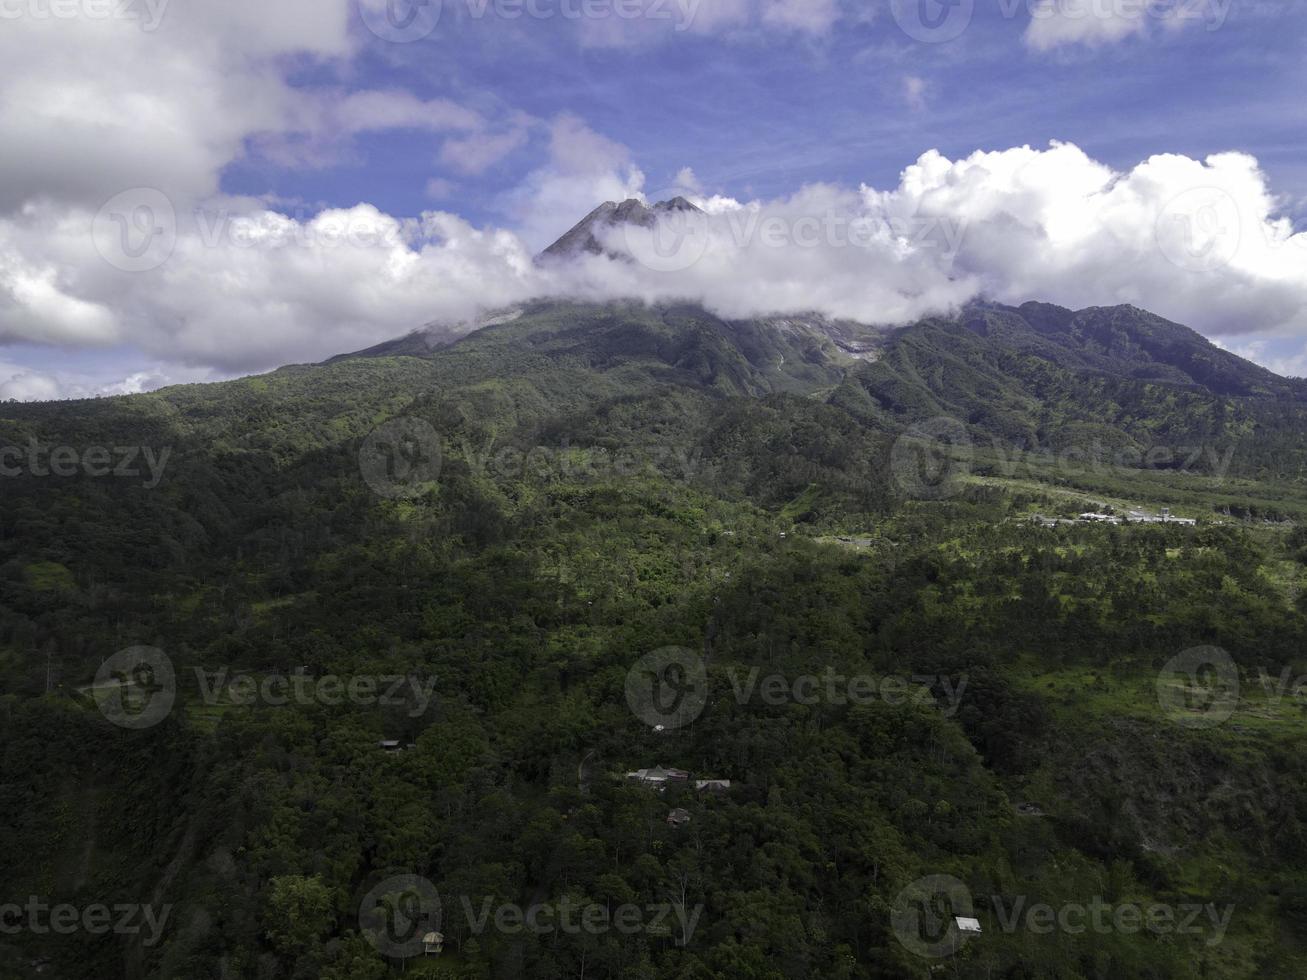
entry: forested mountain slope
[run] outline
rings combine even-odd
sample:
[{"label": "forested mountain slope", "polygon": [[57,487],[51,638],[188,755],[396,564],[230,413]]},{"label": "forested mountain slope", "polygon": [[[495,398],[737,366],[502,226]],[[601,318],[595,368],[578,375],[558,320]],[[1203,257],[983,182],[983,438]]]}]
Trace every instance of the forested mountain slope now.
[{"label": "forested mountain slope", "polygon": [[[17,475],[0,477],[0,824],[4,893],[72,903],[155,903],[172,909],[159,935],[0,935],[0,976],[82,978],[381,977],[846,977],[1291,978],[1307,970],[1307,860],[1301,703],[1268,697],[1258,678],[1303,677],[1305,534],[1295,526],[1224,518],[1214,501],[1274,488],[1286,513],[1301,507],[1301,382],[1278,379],[1140,311],[981,307],[889,332],[809,316],[729,323],[696,307],[538,303],[463,338],[374,351],[249,379],[102,401],[0,406],[0,445],[135,448],[136,475],[41,475],[24,449]],[[1084,509],[1075,486],[989,477],[978,463],[993,444],[1039,450],[1093,438],[1150,447],[1160,440],[1235,439],[1235,472],[1280,474],[1254,485],[1181,473],[1197,524],[1033,526],[1030,515]],[[420,875],[440,891],[445,952],[400,960],[361,913],[373,888],[399,874]],[[93,682],[107,659],[138,644],[163,651],[175,675],[173,707],[148,728],[114,725]],[[955,418],[973,442],[975,473],[944,498],[914,499],[896,472],[905,429],[940,416]],[[1229,721],[1204,727],[1158,698],[1158,676],[1179,653],[1199,646],[1225,649],[1243,682]],[[660,733],[627,702],[633,670],[649,653],[675,646],[704,669],[704,703],[689,723]],[[927,955],[901,928],[914,883],[945,874],[965,885],[984,930],[951,955]],[[1200,931],[1041,932],[1010,909],[1098,900],[1117,906],[1203,909]],[[646,909],[636,933],[506,930],[464,913],[485,903]],[[244,698],[220,676],[253,680],[409,677],[398,700]],[[726,792],[639,786],[625,774],[663,764],[732,783]],[[874,697],[805,696],[805,677],[868,681]],[[396,419],[424,446],[411,470],[377,437]],[[655,927],[648,907],[681,909]],[[1137,476],[1110,473],[1123,497]]]}]

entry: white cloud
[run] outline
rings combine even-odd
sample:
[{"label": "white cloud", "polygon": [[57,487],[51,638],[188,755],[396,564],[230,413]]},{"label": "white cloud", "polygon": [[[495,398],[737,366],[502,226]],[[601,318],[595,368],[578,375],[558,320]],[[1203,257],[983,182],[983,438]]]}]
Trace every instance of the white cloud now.
[{"label": "white cloud", "polygon": [[1307,333],[1307,233],[1294,234],[1288,221],[1277,216],[1277,202],[1254,158],[1238,153],[1218,154],[1202,162],[1177,155],[1156,155],[1123,174],[1095,161],[1071,144],[1053,144],[1047,151],[1019,148],[950,161],[932,152],[906,171],[900,189],[883,201],[912,208],[918,219],[946,216],[965,223],[964,244],[954,265],[955,273],[975,277],[990,295],[1013,302],[1040,297],[1072,307],[1132,302],[1216,336],[1280,330]]},{"label": "white cloud", "polygon": [[603,201],[624,199],[641,196],[644,176],[632,163],[626,147],[593,131],[575,116],[564,114],[550,124],[549,157],[546,164],[529,174],[520,186],[504,195],[501,208],[528,249],[534,252],[544,248]]},{"label": "white cloud", "polygon": [[1199,25],[1210,31],[1223,27],[1233,5],[1232,0],[1204,0],[1178,3],[1173,0],[1035,0],[1031,7],[1031,21],[1024,36],[1025,43],[1034,50],[1046,52],[1057,48],[1081,45],[1091,48],[1118,43],[1132,37],[1150,36],[1156,28],[1172,32]]},{"label": "white cloud", "polygon": [[674,182],[674,187],[680,195],[691,194],[701,194],[703,190],[701,182],[691,167],[684,167],[678,173]]},{"label": "white cloud", "polygon": [[1302,337],[1307,331],[1307,233],[1293,233],[1255,160],[1243,154],[1220,154],[1201,161],[1173,155],[1156,156],[1123,173],[1094,160],[1073,145],[1055,143],[1047,149],[1016,148],[951,160],[931,151],[904,172],[897,187],[883,192],[867,186],[857,192],[816,184],[787,199],[741,203],[721,196],[696,200],[711,215],[702,227],[682,228],[682,246],[673,228],[658,244],[644,231],[618,235],[614,247],[627,244],[666,272],[598,259],[591,261],[591,278],[609,277],[596,291],[659,298],[681,295],[701,299],[715,310],[732,316],[812,310],[874,322],[900,322],[983,295],[1014,304],[1035,298],[1074,307],[1132,302],[1217,337],[1258,334]]},{"label": "white cloud", "polygon": [[795,30],[814,35],[823,35],[829,32],[840,16],[839,0],[766,0],[762,10],[762,21],[765,25]]},{"label": "white cloud", "polygon": [[346,5],[290,0],[270,7],[258,0],[234,0],[220,4],[166,4],[154,31],[129,18],[35,17],[36,5],[19,5],[20,16],[2,21],[0,55],[5,80],[0,93],[0,215],[37,196],[96,205],[126,187],[151,186],[198,195],[214,192],[219,169],[241,153],[244,139],[251,133],[282,128],[294,117],[299,98],[285,82],[278,60],[290,54],[326,61],[348,52]]},{"label": "white cloud", "polygon": [[1032,19],[1025,35],[1026,44],[1037,50],[1045,51],[1062,46],[1078,44],[1093,46],[1118,42],[1130,36],[1143,33],[1146,27],[1146,18],[1142,3],[1133,4],[1129,10],[1122,5],[1100,0],[1039,0],[1032,7]]},{"label": "white cloud", "polygon": [[903,80],[903,97],[908,106],[916,111],[923,111],[926,107],[926,95],[927,85],[924,79],[913,75],[906,75]]},{"label": "white cloud", "polygon": [[[1069,144],[978,153],[960,160],[925,153],[890,190],[813,185],[783,200],[741,202],[722,196],[696,198],[711,217],[691,228],[680,251],[640,229],[614,233],[609,244],[636,252],[645,262],[590,257],[563,268],[537,268],[530,257],[601,201],[640,195],[643,179],[621,149],[569,118],[554,123],[554,155],[513,200],[521,230],[477,229],[453,214],[437,212],[402,221],[365,204],[298,220],[236,201],[228,214],[213,200],[197,221],[182,214],[172,255],[155,270],[126,274],[107,264],[86,232],[91,213],[33,212],[21,228],[9,222],[0,256],[4,326],[10,338],[55,343],[131,345],[158,361],[229,373],[316,359],[369,345],[434,320],[458,323],[484,310],[543,295],[697,299],[725,317],[808,311],[874,322],[902,322],[985,295],[1008,302],[1042,299],[1073,307],[1131,302],[1219,337],[1303,336],[1307,322],[1307,234],[1293,234],[1254,159],[1227,153],[1199,161],[1179,156],[1157,156],[1119,173]],[[32,392],[38,380],[10,381]]]},{"label": "white cloud", "polygon": [[20,369],[15,366],[0,362],[0,402],[9,400],[26,401],[45,401],[68,397],[58,379],[43,373]]},{"label": "white cloud", "polygon": [[474,130],[482,127],[485,123],[479,114],[447,99],[422,100],[405,91],[357,91],[331,102],[333,122],[350,134],[397,129],[416,129],[437,132],[452,130]]},{"label": "white cloud", "polygon": [[[591,257],[565,268],[539,269],[530,258],[602,201],[643,196],[644,177],[627,149],[567,114],[548,123],[548,159],[499,201],[507,228],[477,227],[445,210],[399,219],[367,204],[290,217],[259,201],[221,195],[218,174],[254,144],[309,158],[353,134],[400,127],[442,134],[444,163],[461,173],[477,173],[514,150],[542,123],[519,114],[493,120],[453,102],[392,91],[293,88],[286,80],[292,65],[341,63],[352,51],[342,7],[313,0],[286,0],[274,8],[251,0],[167,8],[155,33],[111,21],[4,21],[0,51],[6,83],[0,92],[0,343],[139,352],[142,364],[98,378],[0,363],[0,397],[43,397],[123,390],[318,359],[378,342],[432,320],[456,321],[533,296],[696,298],[727,316],[813,310],[875,322],[901,322],[984,294],[1003,300],[1045,299],[1071,306],[1132,302],[1220,337],[1300,337],[1307,332],[1307,235],[1294,232],[1255,161],[1246,155],[1158,156],[1120,173],[1068,145],[977,153],[958,161],[927,152],[888,190],[813,185],[778,201],[743,201],[707,193],[689,167],[675,177],[674,192],[696,197],[711,217],[688,240],[694,254],[659,252],[648,232],[635,231],[613,244],[636,249],[646,263]],[[834,4],[772,4],[770,17],[790,19],[789,30],[823,30]],[[755,4],[725,0],[698,25],[761,24],[768,15]],[[142,185],[155,188],[165,204],[123,208],[95,219],[105,201]],[[447,200],[457,189],[443,176],[432,176],[427,193]],[[904,97],[924,99],[924,88],[909,77]]]},{"label": "white cloud", "polygon": [[565,114],[555,120],[551,128],[550,153],[552,165],[562,173],[571,174],[602,174],[628,162],[629,158],[628,148],[593,131],[578,116]]},{"label": "white cloud", "polygon": [[426,197],[434,201],[446,200],[453,196],[458,187],[455,183],[445,178],[433,177],[427,180],[425,187]]},{"label": "white cloud", "polygon": [[[678,39],[714,37],[728,41],[751,42],[768,35],[822,38],[830,36],[836,24],[850,12],[840,0],[667,0],[642,0],[632,8],[639,11],[639,16],[607,16],[582,18],[580,38],[584,45],[594,47],[626,47]],[[862,4],[849,4],[855,16],[865,20],[873,17]]]},{"label": "white cloud", "polygon": [[447,140],[441,149],[440,161],[466,176],[480,174],[526,144],[529,133],[527,125],[518,125],[505,131],[497,133],[480,132],[464,137]]},{"label": "white cloud", "polygon": [[110,373],[104,376],[95,376],[79,370],[41,370],[25,365],[0,360],[0,400],[35,401],[90,398],[138,393],[154,390],[167,385],[200,381],[221,380],[210,371],[203,369],[181,369],[156,366],[117,379]]}]

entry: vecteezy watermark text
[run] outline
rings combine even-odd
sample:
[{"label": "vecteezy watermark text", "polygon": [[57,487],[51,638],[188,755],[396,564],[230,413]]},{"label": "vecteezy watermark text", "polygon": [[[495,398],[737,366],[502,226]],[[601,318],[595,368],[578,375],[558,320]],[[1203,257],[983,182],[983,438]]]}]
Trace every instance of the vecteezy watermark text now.
[{"label": "vecteezy watermark text", "polygon": [[82,19],[97,21],[112,20],[139,24],[142,32],[151,33],[159,29],[170,0],[0,0],[0,21],[26,19],[41,21],[69,21]]},{"label": "vecteezy watermark text", "polygon": [[912,39],[925,43],[938,44],[954,41],[963,35],[971,25],[979,6],[989,15],[1010,21],[1024,15],[1034,22],[1056,20],[1072,23],[1094,20],[1113,25],[1119,30],[1139,29],[1144,21],[1150,20],[1173,27],[1201,24],[1210,32],[1222,28],[1237,0],[890,0],[890,11],[900,29]]},{"label": "vecteezy watermark text", "polygon": [[623,223],[605,231],[610,246],[633,257],[639,264],[658,272],[681,272],[695,265],[713,248],[736,253],[756,249],[841,249],[934,251],[947,269],[963,248],[967,220],[940,215],[906,215],[860,214],[829,210],[816,213],[771,213],[752,206],[712,215],[697,209],[668,211],[657,216],[651,224]]},{"label": "vecteezy watermark text", "polygon": [[[1236,906],[1211,903],[1113,902],[1096,895],[1083,902],[1030,902],[1029,896],[990,896],[987,909],[975,900],[966,884],[952,875],[931,875],[912,882],[899,893],[892,907],[891,924],[897,939],[906,948],[922,958],[939,959],[955,954],[976,935],[993,926],[1010,935],[1023,931],[1033,935],[1135,935],[1146,932],[1156,936],[1201,937],[1209,948],[1220,944],[1228,931]],[[989,912],[983,925],[978,917],[982,911]]]},{"label": "vecteezy watermark text", "polygon": [[[233,672],[226,666],[210,673],[196,666],[192,670],[201,701],[209,707],[226,705],[280,707],[287,705],[336,707],[344,704],[407,709],[408,717],[416,718],[426,714],[434,699],[436,678],[411,675],[312,675],[302,669],[292,673],[273,671],[254,673]],[[171,712],[178,694],[177,673],[170,657],[158,648],[137,646],[117,652],[102,663],[88,691],[105,717],[121,728],[147,729],[163,721]]]},{"label": "vecteezy watermark text", "polygon": [[[704,910],[702,903],[691,906],[677,902],[624,902],[615,906],[579,900],[571,896],[523,905],[490,897],[459,896],[457,904],[446,906],[432,881],[412,873],[392,875],[373,886],[360,902],[359,919],[362,934],[384,955],[405,959],[444,944],[443,928],[458,928],[463,935],[481,936],[491,933],[513,936],[526,934],[540,936],[556,934],[596,936],[611,933],[671,938],[679,947],[690,944]],[[461,911],[462,922],[451,921],[450,911]]]},{"label": "vecteezy watermark text", "polygon": [[1218,484],[1225,480],[1234,462],[1235,447],[1204,444],[1170,445],[1129,445],[1112,447],[1096,439],[1055,448],[1007,446],[994,437],[984,440],[974,436],[964,423],[947,415],[909,425],[891,447],[889,463],[892,486],[903,496],[920,500],[941,500],[960,494],[980,462],[1007,479],[1019,473],[1023,465],[1041,468],[1051,468],[1060,476],[1074,478],[1126,475],[1146,471],[1204,475]]},{"label": "vecteezy watermark text", "polygon": [[938,688],[946,698],[942,710],[945,717],[952,717],[957,711],[968,683],[968,676],[962,673],[956,681],[947,675],[920,675],[902,676],[841,673],[828,666],[822,674],[806,674],[793,677],[773,673],[763,677],[760,668],[755,667],[745,672],[729,668],[727,672],[736,701],[742,705],[756,701],[769,706],[826,704],[836,706],[869,704],[879,702],[892,706],[909,704],[933,706],[939,703],[934,693]]},{"label": "vecteezy watermark text", "polygon": [[612,449],[602,446],[573,445],[567,439],[556,445],[517,446],[496,444],[492,437],[477,446],[464,439],[448,451],[432,424],[418,417],[402,416],[389,420],[376,428],[361,443],[358,453],[359,468],[365,482],[379,495],[392,499],[414,499],[430,491],[441,476],[446,460],[461,460],[473,476],[497,480],[624,480],[646,475],[689,482],[701,467],[699,450],[678,444],[653,444]]},{"label": "vecteezy watermark text", "polygon": [[607,905],[577,901],[567,896],[556,902],[536,903],[525,907],[512,903],[498,903],[493,899],[485,897],[476,908],[470,898],[463,896],[459,900],[471,933],[479,936],[492,926],[494,931],[508,935],[523,934],[547,935],[552,933],[600,935],[612,931],[627,935],[671,936],[673,921],[680,927],[675,943],[683,946],[689,943],[704,909],[700,904],[690,909],[675,903],[623,903],[610,909]]},{"label": "vecteezy watermark text", "polygon": [[33,438],[24,445],[0,445],[0,477],[15,477],[25,474],[36,477],[52,477],[69,478],[81,474],[95,478],[110,477],[139,480],[143,475],[140,464],[144,465],[149,475],[142,485],[147,489],[153,489],[159,485],[172,450],[167,446],[158,451],[148,446],[101,446],[77,447],[46,445]]},{"label": "vecteezy watermark text", "polygon": [[462,457],[476,475],[505,479],[517,479],[525,477],[573,479],[629,478],[644,473],[676,476],[688,482],[701,465],[698,450],[674,445],[654,445],[642,447],[627,447],[611,450],[602,446],[574,446],[565,441],[555,446],[538,445],[526,448],[511,446],[495,447],[491,440],[478,447],[462,442]]},{"label": "vecteezy watermark text", "polygon": [[[949,717],[957,712],[969,681],[966,674],[953,678],[941,675],[899,676],[843,673],[828,665],[823,673],[786,676],[775,672],[764,676],[760,668],[727,667],[726,672],[735,702],[740,705],[756,703],[776,707],[788,704],[846,706],[881,702],[893,706],[910,704],[935,706],[941,703],[934,692],[942,693],[944,714]],[[628,705],[639,720],[660,731],[670,731],[689,725],[701,715],[708,702],[708,672],[704,657],[684,647],[667,646],[640,657],[626,672],[625,691]]]},{"label": "vecteezy watermark text", "polygon": [[0,934],[13,936],[25,932],[40,935],[70,935],[80,932],[95,935],[113,934],[139,936],[145,933],[142,943],[146,948],[158,944],[173,908],[169,903],[156,908],[152,905],[129,903],[110,905],[95,903],[80,907],[65,903],[51,905],[37,896],[31,896],[22,904],[13,902],[0,904]]},{"label": "vecteezy watermark text", "polygon": [[493,20],[514,22],[523,20],[608,21],[645,21],[670,23],[677,32],[690,31],[703,0],[357,0],[361,18],[370,31],[382,40],[397,43],[411,43],[423,40],[433,34],[443,20],[456,24]]},{"label": "vecteezy watermark text", "polygon": [[344,704],[407,707],[409,716],[416,718],[425,713],[433,698],[436,681],[434,677],[422,679],[412,675],[353,675],[348,677],[330,674],[318,677],[300,673],[285,674],[271,673],[258,676],[246,673],[232,673],[225,667],[209,673],[198,667],[193,669],[204,704],[212,706],[219,704],[283,706],[288,704],[338,706]]}]

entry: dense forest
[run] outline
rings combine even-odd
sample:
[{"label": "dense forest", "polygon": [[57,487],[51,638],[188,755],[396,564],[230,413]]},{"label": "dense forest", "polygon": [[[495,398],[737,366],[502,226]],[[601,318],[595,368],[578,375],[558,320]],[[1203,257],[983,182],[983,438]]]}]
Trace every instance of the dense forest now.
[{"label": "dense forest", "polygon": [[[385,977],[807,978],[1297,978],[1307,973],[1307,703],[1296,685],[1307,676],[1302,383],[1276,378],[1142,312],[982,307],[892,333],[855,355],[810,325],[728,324],[693,309],[545,305],[422,355],[383,351],[236,381],[91,402],[1,406],[0,561],[0,901],[22,909],[0,920],[0,977],[380,980]],[[102,928],[37,928],[58,905],[122,909]],[[1182,521],[1075,522],[1076,514],[1162,513]],[[667,695],[690,700],[656,724]]]}]

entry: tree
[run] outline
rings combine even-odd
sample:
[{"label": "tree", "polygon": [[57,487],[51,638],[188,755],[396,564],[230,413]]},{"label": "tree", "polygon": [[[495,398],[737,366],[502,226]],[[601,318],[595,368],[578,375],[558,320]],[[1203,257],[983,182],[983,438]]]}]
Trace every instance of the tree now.
[{"label": "tree", "polygon": [[316,952],[320,938],[335,922],[330,891],[318,876],[287,875],[272,878],[266,919],[266,936],[276,949],[284,955],[296,957]]}]

